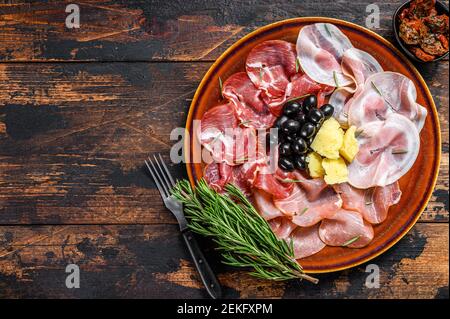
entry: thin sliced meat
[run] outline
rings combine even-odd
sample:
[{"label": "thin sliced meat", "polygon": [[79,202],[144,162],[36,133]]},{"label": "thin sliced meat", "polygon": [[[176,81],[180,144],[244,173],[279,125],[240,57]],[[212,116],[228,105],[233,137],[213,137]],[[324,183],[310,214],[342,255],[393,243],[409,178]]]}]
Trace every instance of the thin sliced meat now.
[{"label": "thin sliced meat", "polygon": [[283,199],[274,199],[274,205],[287,215],[293,215],[292,222],[303,227],[308,227],[313,225],[325,218],[332,216],[342,205],[342,201],[338,194],[330,187],[324,188],[318,195],[314,195],[314,200],[308,200],[308,196],[310,196],[306,190],[301,187],[302,183],[295,183],[292,191],[289,196]]},{"label": "thin sliced meat", "polygon": [[348,166],[349,176],[349,183],[353,186],[357,188],[365,189],[376,186],[385,186],[395,182],[408,172],[417,158],[420,146],[420,141],[419,134],[415,125],[403,115],[396,114],[392,114],[384,121],[375,121],[358,128],[359,134],[357,138],[359,146],[359,151],[352,163]]},{"label": "thin sliced meat", "polygon": [[365,82],[371,76],[384,70],[375,58],[366,52],[355,48],[351,48],[346,51],[343,56],[341,66],[344,73],[353,79],[354,83],[349,86],[337,88],[330,97],[329,103],[334,106],[334,113],[333,115],[343,127],[348,127],[348,114],[350,106],[355,97],[359,95],[363,91]]},{"label": "thin sliced meat", "polygon": [[280,239],[284,239],[286,240],[292,232],[297,226],[291,222],[289,218],[283,217],[279,217],[274,219],[269,220],[269,225],[276,236]]},{"label": "thin sliced meat", "polygon": [[331,246],[342,246],[354,248],[360,248],[369,244],[375,235],[371,224],[365,221],[359,212],[352,211],[341,209],[335,213],[335,215],[331,218],[323,220],[319,228],[319,236],[324,243]]},{"label": "thin sliced meat", "polygon": [[224,162],[230,165],[238,165],[243,163],[250,154],[256,154],[257,144],[256,131],[252,128],[243,128],[238,126],[238,120],[235,114],[234,108],[232,103],[216,106],[207,111],[204,115],[200,124],[197,129],[197,136],[200,142],[212,155],[213,159],[217,162]]},{"label": "thin sliced meat", "polygon": [[316,23],[304,27],[300,30],[296,47],[300,65],[303,71],[311,78],[315,81],[330,86],[345,86],[353,83],[352,78],[344,74],[341,66],[341,62],[345,51],[354,47],[350,41],[335,25],[327,23]]},{"label": "thin sliced meat", "polygon": [[224,186],[229,182],[232,174],[232,167],[224,163],[218,163],[214,162],[207,165],[204,170],[203,174],[204,178],[208,185],[218,192],[222,191]]},{"label": "thin sliced meat", "polygon": [[354,125],[358,127],[374,121],[384,121],[389,114],[399,114],[403,115],[414,122],[420,132],[424,124],[427,113],[426,109],[416,102],[417,92],[413,82],[408,78],[400,73],[390,72],[383,72],[372,75],[368,78],[361,93],[356,96],[352,102],[348,110],[348,119],[349,125]]},{"label": "thin sliced meat", "polygon": [[319,237],[319,224],[309,227],[297,227],[291,234],[287,240],[288,244],[292,239],[294,250],[294,257],[297,259],[301,259],[315,254],[322,250],[326,245]]},{"label": "thin sliced meat", "polygon": [[256,88],[253,83],[245,72],[239,72],[230,76],[223,85],[223,96],[231,101],[234,105],[235,111],[241,126],[252,127],[258,129],[264,129],[272,127],[276,119],[276,117],[270,112],[268,107],[262,99],[261,94],[262,91]]},{"label": "thin sliced meat", "polygon": [[260,190],[255,190],[253,194],[255,205],[258,211],[262,217],[266,220],[271,220],[275,218],[284,216],[284,215],[279,209],[274,206],[273,202],[272,195]]},{"label": "thin sliced meat", "polygon": [[339,193],[343,201],[342,208],[348,210],[358,211],[363,217],[367,221],[372,224],[378,224],[382,222],[386,219],[388,213],[389,207],[398,203],[402,193],[397,182],[394,183],[383,187],[375,187],[367,189],[358,189],[353,187],[347,183],[338,184],[334,185],[334,189]]},{"label": "thin sliced meat", "polygon": [[252,49],[247,57],[246,64],[246,71],[251,80],[257,88],[262,90],[267,97],[271,99],[284,96],[286,88],[292,76],[297,73],[296,68],[296,55],[295,46],[291,43],[281,40],[269,40],[257,45]]},{"label": "thin sliced meat", "polygon": [[258,170],[257,175],[253,183],[253,187],[266,192],[272,195],[276,199],[280,199],[288,197],[291,193],[294,186],[293,183],[287,183],[282,181],[282,178],[277,177],[277,173],[280,170],[273,172],[269,165],[261,165]]}]

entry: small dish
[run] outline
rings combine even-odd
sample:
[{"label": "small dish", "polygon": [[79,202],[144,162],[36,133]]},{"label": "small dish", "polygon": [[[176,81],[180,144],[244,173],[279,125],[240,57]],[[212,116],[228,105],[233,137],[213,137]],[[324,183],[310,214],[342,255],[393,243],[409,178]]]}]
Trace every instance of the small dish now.
[{"label": "small dish", "polygon": [[[430,61],[424,61],[418,58],[409,50],[407,46],[399,36],[399,25],[400,25],[398,17],[405,8],[409,6],[413,0],[411,0],[404,3],[398,7],[393,16],[393,28],[396,41],[398,45],[406,56],[410,59],[415,62],[422,63],[422,64],[431,63],[447,58],[449,54],[449,51],[445,54]],[[449,15],[449,8],[438,0],[436,0],[436,4],[435,7],[439,15],[440,14],[444,14]]]}]

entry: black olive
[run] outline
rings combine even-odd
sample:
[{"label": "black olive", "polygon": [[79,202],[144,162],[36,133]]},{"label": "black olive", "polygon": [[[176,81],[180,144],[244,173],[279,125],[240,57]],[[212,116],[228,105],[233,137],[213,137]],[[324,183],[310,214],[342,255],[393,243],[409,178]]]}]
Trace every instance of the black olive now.
[{"label": "black olive", "polygon": [[300,131],[300,137],[307,139],[311,137],[315,134],[316,130],[315,126],[311,123],[307,122],[302,127]]},{"label": "black olive", "polygon": [[287,134],[287,135],[291,134],[295,134],[299,129],[300,127],[300,123],[297,121],[290,119],[289,119],[282,124],[282,129],[283,133]]},{"label": "black olive", "polygon": [[307,145],[310,146],[314,140],[315,136],[313,136],[311,137],[306,140]]},{"label": "black olive", "polygon": [[304,170],[305,170],[307,165],[306,164],[306,155],[304,154],[297,156],[293,159],[294,165],[297,169]]},{"label": "black olive", "polygon": [[286,141],[292,144],[295,140],[297,137],[297,135],[295,134],[290,134],[292,135],[287,135],[285,138]]},{"label": "black olive", "polygon": [[281,137],[279,134],[276,139],[274,134],[271,133],[266,135],[266,149],[270,149],[270,146],[273,145],[278,145],[278,143],[281,143]]},{"label": "black olive", "polygon": [[317,107],[317,99],[315,95],[308,95],[303,101],[303,108],[305,113],[308,113],[309,111],[310,110]]},{"label": "black olive", "polygon": [[327,119],[328,119],[333,115],[334,111],[334,107],[330,104],[326,104],[322,106],[321,106],[320,110],[321,110],[326,120]]},{"label": "black olive", "polygon": [[295,154],[305,154],[303,153],[307,152],[308,148],[307,142],[301,137],[297,137],[292,144],[291,148]]},{"label": "black olive", "polygon": [[307,117],[309,121],[315,124],[321,123],[324,119],[324,115],[320,109],[314,108],[308,112],[308,116]]},{"label": "black olive", "polygon": [[280,157],[278,161],[278,166],[282,169],[286,171],[290,171],[294,170],[294,164],[290,158],[286,157]]},{"label": "black olive", "polygon": [[280,144],[279,148],[279,152],[281,156],[288,156],[292,154],[291,144],[289,142],[285,142],[281,144]]},{"label": "black olive", "polygon": [[295,118],[295,120],[296,120],[301,124],[299,125],[303,125],[306,121],[307,119],[305,113],[301,112],[299,112]]},{"label": "black olive", "polygon": [[284,122],[285,123],[289,118],[287,116],[281,115],[283,116],[279,117],[275,123],[275,127],[279,129],[281,129]]},{"label": "black olive", "polygon": [[283,111],[284,115],[289,116],[287,117],[295,118],[298,113],[301,109],[301,105],[300,104],[296,102],[291,102],[293,103],[290,103],[285,106]]}]

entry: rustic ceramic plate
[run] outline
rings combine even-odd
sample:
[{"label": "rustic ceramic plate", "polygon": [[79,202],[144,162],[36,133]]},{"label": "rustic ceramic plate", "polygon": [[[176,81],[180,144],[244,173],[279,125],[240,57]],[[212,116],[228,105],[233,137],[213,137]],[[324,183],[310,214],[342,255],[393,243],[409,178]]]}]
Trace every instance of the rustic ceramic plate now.
[{"label": "rustic ceramic plate", "polygon": [[[418,102],[427,108],[429,114],[424,127],[420,135],[421,141],[420,153],[413,167],[400,181],[400,185],[403,195],[400,202],[396,205],[390,208],[387,220],[380,225],[375,226],[375,235],[373,240],[367,247],[360,249],[354,249],[338,247],[327,247],[317,254],[301,260],[301,264],[308,273],[321,273],[341,270],[359,265],[372,259],[381,254],[391,247],[407,233],[419,218],[425,208],[435,186],[439,167],[441,151],[440,131],[437,111],[429,90],[422,77],[414,67],[395,47],[382,37],[371,31],[357,25],[340,20],[317,17],[297,18],[278,22],[261,28],[247,35],[235,43],[220,56],[205,75],[196,92],[189,111],[186,127],[190,133],[191,139],[186,139],[186,146],[192,146],[193,140],[192,124],[193,120],[200,120],[207,109],[219,104],[220,98],[219,83],[218,78],[225,80],[235,72],[244,71],[245,60],[250,50],[256,45],[264,41],[274,39],[282,39],[295,43],[300,29],[307,24],[322,22],[334,23],[349,37],[355,47],[362,49],[373,55],[386,70],[402,73],[413,81],[418,91]],[[192,184],[202,177],[202,164],[188,164],[187,168],[189,179]],[[193,150],[188,156],[189,162],[195,154]]]}]

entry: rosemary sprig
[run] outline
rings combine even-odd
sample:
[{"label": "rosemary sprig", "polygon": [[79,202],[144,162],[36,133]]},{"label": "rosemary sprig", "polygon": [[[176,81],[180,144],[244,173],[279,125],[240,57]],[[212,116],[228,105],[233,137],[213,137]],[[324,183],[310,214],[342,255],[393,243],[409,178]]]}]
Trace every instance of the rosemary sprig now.
[{"label": "rosemary sprig", "polygon": [[308,212],[308,209],[310,208],[306,207],[300,212],[301,213],[297,215],[302,216],[307,210]]},{"label": "rosemary sprig", "polygon": [[332,34],[327,24],[324,24],[324,27],[329,36],[332,37]]},{"label": "rosemary sprig", "polygon": [[288,103],[304,98],[312,94],[306,94],[301,96],[295,97],[294,97],[290,99],[289,99],[285,102]]},{"label": "rosemary sprig", "polygon": [[300,66],[299,58],[297,56],[295,61],[296,63],[295,67],[296,71],[297,74],[299,72]]},{"label": "rosemary sprig", "polygon": [[319,281],[304,273],[301,266],[294,258],[293,245],[277,238],[272,231],[269,226],[239,189],[229,183],[225,188],[226,193],[222,194],[218,193],[209,187],[204,180],[200,180],[194,190],[186,179],[177,183],[172,192],[175,197],[184,205],[184,211],[189,220],[189,227],[195,232],[204,236],[212,237],[221,253],[225,264],[237,267],[248,267],[253,269],[250,274],[259,278],[275,280],[304,279],[315,283]]},{"label": "rosemary sprig", "polygon": [[220,92],[222,99],[224,98],[223,93],[223,83],[221,78],[220,76],[218,77],[219,85]]},{"label": "rosemary sprig", "polygon": [[408,150],[406,149],[394,149],[390,152],[395,155],[396,154],[404,154],[408,153]]},{"label": "rosemary sprig", "polygon": [[357,241],[360,237],[360,235],[356,236],[352,238],[340,246],[344,247],[348,246],[353,243]]},{"label": "rosemary sprig", "polygon": [[336,71],[333,71],[333,76],[336,86],[336,88],[339,88],[340,86],[338,80]]}]

